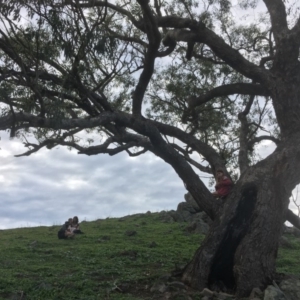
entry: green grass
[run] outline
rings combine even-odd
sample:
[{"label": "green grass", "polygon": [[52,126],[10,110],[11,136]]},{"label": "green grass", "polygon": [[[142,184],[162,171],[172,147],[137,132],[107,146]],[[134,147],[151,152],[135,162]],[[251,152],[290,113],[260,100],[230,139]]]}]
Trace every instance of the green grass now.
[{"label": "green grass", "polygon": [[[0,299],[28,299],[32,300],[63,299],[120,299],[129,300],[153,299],[149,289],[159,277],[174,270],[175,266],[187,263],[204,237],[196,234],[185,235],[186,223],[162,223],[157,212],[152,214],[135,215],[117,219],[108,219],[82,223],[81,228],[86,234],[77,235],[74,239],[60,240],[56,237],[59,226],[13,229],[0,231]],[[293,247],[290,249],[281,249],[279,253],[278,265],[279,271],[300,274],[300,268],[297,262],[300,258],[300,243],[290,237]],[[128,236],[124,233],[129,230],[137,231],[135,236]],[[157,247],[150,247],[152,242],[156,243]]]},{"label": "green grass", "polygon": [[277,272],[282,273],[287,273],[294,274],[299,276],[300,274],[300,267],[299,263],[300,259],[300,239],[295,238],[290,235],[286,235],[286,236],[291,244],[291,248],[279,248],[278,256],[277,261]]}]

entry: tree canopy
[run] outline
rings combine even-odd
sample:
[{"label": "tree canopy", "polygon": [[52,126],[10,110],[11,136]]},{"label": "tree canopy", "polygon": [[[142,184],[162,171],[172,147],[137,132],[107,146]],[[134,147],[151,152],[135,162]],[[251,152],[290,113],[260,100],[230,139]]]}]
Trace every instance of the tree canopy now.
[{"label": "tree canopy", "polygon": [[[250,170],[261,172],[263,166],[270,166],[268,171],[277,174],[276,165],[281,167],[280,175],[288,196],[281,194],[284,204],[292,190],[300,181],[296,171],[285,171],[284,167],[297,168],[299,120],[300,70],[299,66],[300,22],[298,1],[268,0],[259,1],[251,0],[230,1],[226,0],[158,0],[114,1],[68,0],[62,1],[10,0],[0,6],[0,99],[1,105],[0,130],[10,130],[11,137],[21,138],[27,150],[22,155],[29,155],[45,147],[50,149],[58,145],[77,149],[79,154],[91,155],[104,154],[115,155],[125,150],[131,157],[151,152],[171,165],[200,206],[213,219],[217,216],[219,205],[198,176],[198,170],[214,175],[216,169],[221,168],[234,179],[244,185],[243,176]],[[263,141],[270,141],[276,145],[276,152],[262,161],[258,150]],[[288,157],[284,166],[283,158]],[[294,224],[300,224],[297,218]]]},{"label": "tree canopy", "polygon": [[[277,142],[279,134],[267,90],[257,83],[259,74],[270,67],[274,50],[272,31],[266,16],[251,20],[247,26],[241,22],[236,25],[230,1],[208,1],[201,6],[197,1],[138,1],[134,3],[90,1],[33,1],[12,1],[1,7],[1,49],[2,55],[1,72],[2,116],[15,116],[14,122],[3,126],[3,130],[10,127],[12,136],[24,137],[31,133],[40,143],[36,145],[25,142],[31,153],[45,146],[59,144],[77,148],[80,153],[89,154],[127,152],[131,155],[137,155],[146,151],[152,151],[148,135],[127,124],[115,125],[118,117],[142,116],[161,132],[164,142],[197,168],[210,172],[218,164],[231,166],[231,172],[238,166],[242,169],[250,163],[256,161],[255,145],[265,138]],[[78,139],[79,132],[97,130],[102,139],[98,141]],[[205,151],[193,148],[188,140],[192,137],[205,144]],[[37,117],[41,117],[57,124],[31,125]],[[21,111],[28,119],[18,121],[17,115]],[[242,8],[254,6],[254,2],[248,3],[240,2]],[[108,121],[101,121],[100,114],[105,114]],[[178,128],[177,133],[171,133],[172,126]],[[100,124],[95,120],[86,121],[98,116]],[[200,157],[190,155],[197,151]],[[200,159],[210,164],[196,162]]]},{"label": "tree canopy", "polygon": [[[268,1],[257,1],[239,1],[234,5],[227,0],[209,1],[132,1],[23,1],[15,0],[1,5],[1,37],[0,41],[1,59],[0,71],[1,75],[1,130],[10,130],[12,136],[20,137],[28,149],[23,155],[29,155],[44,147],[51,148],[56,145],[63,145],[77,149],[80,154],[94,155],[101,153],[112,155],[125,151],[132,156],[151,151],[175,167],[169,160],[173,158],[176,165],[187,161],[186,168],[195,176],[197,169],[211,174],[218,167],[226,168],[236,180],[251,165],[259,161],[258,145],[267,139],[277,144],[281,141],[280,127],[272,103],[272,94],[265,83],[270,79],[275,62],[280,65],[280,59],[286,59],[285,46],[279,47],[283,35],[299,47],[299,6],[296,2]],[[247,17],[248,9],[251,13],[256,8],[257,12]],[[297,50],[295,62],[300,63]],[[28,141],[33,136],[38,143]]]}]

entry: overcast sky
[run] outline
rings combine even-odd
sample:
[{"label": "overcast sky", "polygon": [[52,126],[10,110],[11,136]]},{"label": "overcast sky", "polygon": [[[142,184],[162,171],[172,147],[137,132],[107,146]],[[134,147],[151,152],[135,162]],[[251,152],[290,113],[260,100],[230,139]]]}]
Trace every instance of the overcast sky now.
[{"label": "overcast sky", "polygon": [[135,158],[130,158],[125,153],[114,156],[102,155],[92,156],[78,155],[76,151],[70,151],[63,147],[58,147],[51,150],[43,150],[30,156],[17,158],[13,156],[26,151],[19,139],[9,140],[6,134],[1,133],[0,150],[1,169],[0,176],[0,195],[1,199],[0,222],[0,229],[22,227],[60,224],[70,217],[78,215],[81,220],[94,220],[99,218],[116,217],[142,212],[167,210],[176,209],[179,202],[183,202],[186,191],[181,181],[171,167],[155,156],[148,154]]},{"label": "overcast sky", "polygon": [[[131,158],[124,153],[111,157],[107,155],[88,156],[78,155],[76,151],[70,151],[63,147],[55,148],[51,150],[45,149],[28,157],[14,157],[14,155],[22,153],[26,150],[18,139],[10,140],[5,132],[0,132],[0,195],[1,199],[0,220],[0,229],[46,225],[60,225],[67,219],[75,215],[79,216],[80,221],[84,220],[91,221],[99,218],[116,217],[148,211],[155,212],[166,210],[176,209],[178,204],[184,200],[185,188],[173,169],[163,161],[151,154],[145,154],[139,157]],[[260,149],[260,154],[264,157],[273,151],[274,145],[267,141]],[[265,9],[260,0],[258,9],[247,12],[251,20],[258,10]],[[241,11],[236,5],[235,9],[236,17],[241,17]],[[295,206],[290,206],[296,212]]]},{"label": "overcast sky", "polygon": [[[78,214],[80,220],[92,221],[100,218],[113,217],[118,217],[137,213],[156,212],[163,210],[176,210],[178,203],[183,202],[186,191],[181,181],[172,168],[160,159],[150,154],[146,154],[132,159],[124,153],[111,157],[107,155],[88,156],[78,155],[76,151],[70,151],[63,147],[58,147],[51,150],[45,149],[30,156],[16,158],[14,155],[22,153],[26,150],[18,139],[10,140],[6,134],[2,132],[0,143],[0,195],[1,199],[0,220],[0,229],[24,227],[60,225],[68,218]],[[263,156],[271,152],[274,147],[267,142],[260,150]]]}]

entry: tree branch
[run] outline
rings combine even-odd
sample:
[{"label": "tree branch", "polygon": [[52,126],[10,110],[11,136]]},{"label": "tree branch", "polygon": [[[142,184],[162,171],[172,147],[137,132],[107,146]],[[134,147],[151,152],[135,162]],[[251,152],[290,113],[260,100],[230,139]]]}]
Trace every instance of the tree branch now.
[{"label": "tree branch", "polygon": [[244,111],[238,114],[238,119],[240,120],[241,124],[239,137],[240,145],[238,160],[241,175],[244,173],[249,166],[248,153],[248,145],[247,141],[249,130],[249,126],[247,118],[247,116],[249,113],[255,97],[254,95],[249,96],[249,100],[246,105]]},{"label": "tree branch", "polygon": [[143,15],[145,22],[145,27],[147,35],[149,41],[149,45],[147,51],[145,55],[144,64],[144,68],[132,96],[132,110],[134,115],[141,115],[142,103],[145,93],[154,71],[154,64],[155,60],[159,47],[161,39],[160,33],[158,29],[156,21],[150,8],[147,0],[137,0],[141,7],[143,11]]},{"label": "tree branch", "polygon": [[[50,96],[63,97],[70,100],[92,116],[95,116],[98,112],[95,107],[94,108],[86,98],[89,97],[93,100],[92,102],[97,104],[95,106],[99,108],[99,104],[101,103],[100,112],[103,108],[107,110],[112,110],[111,106],[105,98],[100,96],[94,92],[89,90],[79,82],[77,83],[69,79],[67,82],[56,76],[45,71],[40,71],[36,72],[28,70],[26,73],[26,76],[34,78],[37,76],[41,79],[46,81],[50,81],[55,84],[61,86],[59,87],[64,87],[64,85],[69,84],[81,91],[82,94],[85,95],[83,98],[79,99],[62,92],[52,91],[53,90],[48,90],[42,87],[39,87],[40,92],[41,96],[46,96],[44,95]],[[21,76],[25,74],[21,72],[14,72],[14,76]],[[28,86],[26,84],[18,81],[18,85]]]},{"label": "tree branch", "polygon": [[292,27],[291,33],[294,37],[294,41],[299,44],[300,42],[300,17],[299,17],[296,23],[293,28]]},{"label": "tree branch", "polygon": [[168,47],[167,49],[161,52],[159,52],[157,53],[157,57],[163,57],[168,55],[172,53],[175,48],[177,43],[172,39],[164,39],[165,40],[163,42],[164,46]]},{"label": "tree branch", "polygon": [[290,209],[288,209],[286,215],[286,220],[289,222],[295,227],[300,230],[300,220],[298,216],[293,213]]},{"label": "tree branch", "polygon": [[170,136],[176,138],[180,141],[186,144],[186,145],[200,154],[207,160],[210,165],[212,170],[213,175],[217,169],[220,168],[226,170],[223,159],[220,156],[215,150],[214,148],[203,142],[191,135],[187,133],[176,127],[169,125],[161,123],[157,121],[148,120],[151,124],[155,125],[162,134]]},{"label": "tree branch", "polygon": [[73,2],[72,0],[67,0],[64,4],[56,5],[59,6],[63,6],[67,5],[78,6],[82,8],[104,7],[105,7],[109,8],[119,13],[124,16],[125,16],[139,29],[143,31],[145,31],[145,30],[141,22],[137,21],[130,12],[117,5],[115,5],[107,1],[88,1],[84,3],[82,3],[82,2],[78,4]]},{"label": "tree branch", "polygon": [[[38,144],[35,144],[27,142],[24,143],[25,147],[30,148],[34,148],[19,155],[14,155],[17,157],[24,156],[28,156],[40,150],[41,148],[46,147],[50,149],[58,145],[66,146],[71,147],[78,150],[78,154],[92,155],[103,154],[108,154],[111,156],[115,155],[121,152],[125,151],[131,156],[136,156],[144,153],[149,150],[153,148],[151,144],[147,138],[135,134],[127,133],[123,131],[121,135],[117,136],[112,136],[107,138],[104,143],[94,146],[84,147],[79,145],[73,141],[65,141],[65,139],[81,131],[81,129],[76,129],[62,134],[62,136],[55,138],[50,138]],[[136,153],[132,153],[127,150],[133,147],[143,147],[144,149]],[[107,148],[112,144],[114,144],[118,142],[120,146],[116,146],[115,148]]]},{"label": "tree branch", "polygon": [[259,136],[252,139],[248,142],[248,149],[252,149],[254,145],[255,144],[260,142],[264,140],[269,140],[273,142],[277,145],[280,143],[280,140],[274,137],[270,136],[266,136],[262,135],[263,136]]},{"label": "tree branch", "polygon": [[215,218],[218,211],[218,204],[204,184],[199,178],[192,168],[180,154],[170,145],[162,138],[161,133],[152,122],[146,121],[139,118],[131,121],[133,129],[140,133],[140,134],[148,136],[153,146],[153,153],[160,157],[166,162],[171,165],[181,179],[184,183],[186,188],[191,194],[201,209],[202,209],[213,219]]},{"label": "tree branch", "polygon": [[224,65],[225,63],[225,62],[220,60],[220,61],[217,60],[212,57],[207,57],[201,54],[198,54],[194,51],[192,55],[193,57],[202,61],[206,61],[212,63],[216,65]]},{"label": "tree branch", "polygon": [[267,8],[270,15],[272,27],[272,31],[273,31],[276,42],[278,42],[283,36],[287,34],[288,31],[287,16],[285,9],[285,6],[282,0],[263,0]]},{"label": "tree branch", "polygon": [[274,56],[266,56],[268,57],[263,57],[261,58],[259,66],[264,67],[264,66],[266,62],[274,60]]},{"label": "tree branch", "polygon": [[109,28],[107,29],[111,36],[111,37],[115,38],[119,38],[117,39],[121,40],[136,43],[141,45],[146,48],[147,46],[148,48],[148,44],[139,38],[135,37],[127,36],[122,35],[115,32]]},{"label": "tree branch", "polygon": [[125,113],[104,111],[94,118],[84,119],[49,119],[38,117],[25,113],[16,113],[14,119],[11,114],[0,118],[0,130],[8,129],[14,121],[23,125],[40,128],[57,129],[64,129],[68,130],[73,129],[80,130],[78,129],[92,128],[114,124],[127,127],[133,129],[138,133],[149,138],[153,146],[151,150],[154,154],[161,158],[171,165],[185,184],[186,188],[193,196],[201,208],[213,219],[218,211],[218,204],[209,191],[191,167],[181,155],[170,145],[163,139],[160,132],[164,131],[169,134],[173,134],[179,137],[185,136],[185,140],[189,142],[193,148],[193,146],[197,148],[201,146],[206,147],[206,151],[210,153],[210,160],[216,155],[223,166],[222,162],[216,153],[214,153],[212,148],[208,146],[178,129],[174,127],[164,125],[157,122],[145,120],[140,118],[131,118],[133,116]]},{"label": "tree branch", "polygon": [[252,63],[246,59],[235,49],[230,46],[220,37],[211,30],[206,28],[204,24],[200,22],[198,23],[192,20],[175,17],[165,17],[159,18],[158,16],[158,25],[162,27],[185,28],[191,28],[191,30],[178,29],[167,31],[167,37],[176,41],[180,41],[190,43],[190,42],[203,43],[209,46],[214,53],[221,59],[223,60],[234,69],[254,81],[261,83],[266,82],[270,76],[268,71]]},{"label": "tree branch", "polygon": [[223,85],[215,88],[198,97],[191,97],[187,100],[189,108],[189,111],[195,108],[196,107],[201,105],[217,97],[227,96],[235,94],[264,96],[268,96],[269,95],[269,91],[262,86],[258,84],[248,83],[234,83],[236,84]]},{"label": "tree branch", "polygon": [[299,54],[299,50],[300,42],[298,33],[299,33],[298,25],[296,24],[295,30],[290,31],[288,27],[287,19],[287,15],[285,5],[283,0],[264,0],[265,5],[266,5],[271,18],[272,30],[274,37],[276,45],[276,50],[275,57],[273,65],[274,70],[282,71],[282,66],[291,65],[289,66],[294,67],[297,62],[298,64]]},{"label": "tree branch", "polygon": [[189,162],[192,165],[200,170],[200,171],[212,174],[212,171],[210,167],[204,166],[200,164],[191,158],[186,150],[179,146],[179,145],[172,143],[173,148],[179,151],[184,156],[185,160]]},{"label": "tree branch", "polygon": [[149,124],[152,128],[156,128],[164,135],[168,135],[177,139],[186,144],[204,157],[209,163],[214,174],[217,168],[221,168],[225,170],[224,162],[220,156],[212,147],[190,135],[178,128],[165,124],[156,121],[139,119],[139,126],[135,125],[137,121],[132,118],[132,115],[115,111],[105,111],[98,114],[98,116],[89,118],[81,119],[76,118],[70,119],[50,119],[39,117],[23,112],[15,114],[14,119],[11,114],[1,117],[0,118],[0,130],[5,130],[10,129],[14,121],[18,124],[18,128],[26,128],[30,127],[37,128],[45,128],[57,130],[59,129],[66,130],[74,129],[75,128],[80,129],[95,128],[101,126],[107,127],[113,124],[130,128],[138,132],[142,128]]}]

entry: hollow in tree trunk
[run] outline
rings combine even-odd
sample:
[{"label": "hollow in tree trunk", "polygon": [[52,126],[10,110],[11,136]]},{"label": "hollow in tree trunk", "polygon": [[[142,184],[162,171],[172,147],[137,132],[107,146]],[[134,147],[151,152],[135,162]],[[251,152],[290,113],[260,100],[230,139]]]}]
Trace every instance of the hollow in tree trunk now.
[{"label": "hollow in tree trunk", "polygon": [[216,290],[221,290],[234,293],[239,297],[245,297],[249,295],[254,287],[264,288],[273,281],[276,269],[275,265],[279,240],[288,207],[290,187],[292,183],[291,177],[293,161],[297,158],[287,157],[286,153],[278,151],[274,156],[249,169],[241,178],[224,204],[218,216],[214,221],[206,238],[183,273],[183,281],[195,288],[200,290],[206,287]]}]

